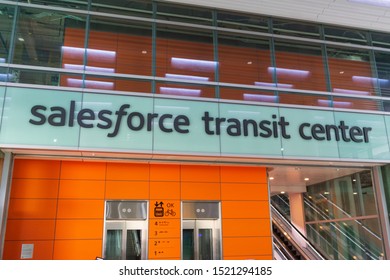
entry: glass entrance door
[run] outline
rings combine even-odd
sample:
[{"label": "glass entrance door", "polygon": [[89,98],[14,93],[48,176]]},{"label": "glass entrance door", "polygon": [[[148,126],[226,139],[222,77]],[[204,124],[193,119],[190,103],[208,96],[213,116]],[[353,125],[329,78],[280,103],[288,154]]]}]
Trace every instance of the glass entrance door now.
[{"label": "glass entrance door", "polygon": [[106,221],[106,230],[104,252],[104,259],[111,260],[137,260],[146,259],[146,232],[144,229],[145,225],[145,221]]},{"label": "glass entrance door", "polygon": [[198,220],[183,220],[182,243],[182,247],[183,253],[182,255],[184,260],[216,260],[220,259],[220,241],[219,236],[220,234],[217,220]]}]

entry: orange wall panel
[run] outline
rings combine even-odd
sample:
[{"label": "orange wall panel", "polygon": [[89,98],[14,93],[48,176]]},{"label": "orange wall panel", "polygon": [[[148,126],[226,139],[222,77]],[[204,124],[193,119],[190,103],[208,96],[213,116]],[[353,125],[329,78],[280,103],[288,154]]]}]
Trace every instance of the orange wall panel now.
[{"label": "orange wall panel", "polygon": [[164,260],[167,259],[176,258],[180,256],[181,252],[181,239],[179,238],[171,238],[169,239],[165,239],[155,240],[151,239],[151,244],[149,244],[149,246],[148,255],[149,259],[160,259]]},{"label": "orange wall panel", "polygon": [[251,183],[267,183],[266,169],[262,167],[235,166],[221,166],[221,182],[228,182]]},{"label": "orange wall panel", "polygon": [[222,235],[225,237],[235,237],[240,236],[244,237],[244,236],[248,237],[253,236],[251,237],[258,236],[271,236],[271,227],[269,219],[223,219],[222,224]]},{"label": "orange wall panel", "polygon": [[[272,258],[272,251],[267,251],[272,245],[266,169],[260,167],[157,164],[108,163],[72,161],[17,160],[14,175],[21,178],[13,178],[6,236],[6,248],[15,252],[4,252],[8,258],[20,258],[20,245],[26,240],[37,245],[34,252],[34,258],[53,259],[94,259],[102,254],[102,241],[103,237],[105,200],[114,199],[149,200],[149,226],[157,229],[149,232],[149,259],[176,259],[180,258],[181,213],[180,209],[182,200],[221,200],[222,218],[223,251],[225,259],[267,259]],[[155,202],[162,202],[167,215],[154,217]],[[158,246],[166,246],[168,241],[172,247],[163,254],[154,254]],[[46,168],[57,172],[42,172]],[[153,241],[161,241],[153,247]],[[157,230],[158,235],[152,235]],[[28,173],[23,173],[24,168]]]},{"label": "orange wall panel", "polygon": [[31,179],[35,178],[46,179],[58,179],[60,172],[60,161],[44,160],[39,160],[15,159],[14,163],[13,172],[13,178],[27,178]]},{"label": "orange wall panel", "polygon": [[268,200],[268,186],[265,184],[253,184],[233,183],[221,183],[221,190],[222,200]]},{"label": "orange wall panel", "polygon": [[150,167],[150,180],[153,181],[180,181],[180,165],[162,164],[151,164]]},{"label": "orange wall panel", "polygon": [[[16,260],[21,259],[21,252],[22,244],[34,244],[33,260],[51,260],[53,255],[53,241],[6,241],[4,245],[4,249],[3,260]],[[31,260],[30,258],[25,260]]]},{"label": "orange wall panel", "polygon": [[182,185],[182,191],[181,196],[182,200],[220,200],[221,198],[221,191],[220,184],[218,183],[207,183],[205,182],[201,183],[197,183],[183,182]]},{"label": "orange wall panel", "polygon": [[106,199],[148,199],[149,197],[149,181],[106,181],[106,193],[105,195]]},{"label": "orange wall panel", "polygon": [[149,179],[149,165],[147,164],[136,164],[114,163],[107,163],[107,180],[123,180],[144,181],[148,181]]},{"label": "orange wall panel", "polygon": [[225,237],[223,241],[223,253],[224,257],[239,256],[262,255],[272,255],[272,237]]},{"label": "orange wall panel", "polygon": [[97,162],[70,161],[63,161],[61,167],[61,179],[68,179],[91,180],[105,180],[106,165],[105,163]]},{"label": "orange wall panel", "polygon": [[12,179],[12,185],[10,197],[13,198],[57,198],[58,194],[58,180],[50,179]]},{"label": "orange wall panel", "polygon": [[192,165],[182,165],[181,168],[181,181],[186,182],[219,182],[220,180],[220,167],[218,166],[207,166],[198,165],[200,166]]},{"label": "orange wall panel", "polygon": [[58,201],[58,208],[57,219],[102,219],[104,216],[104,200],[78,200],[66,199],[62,199]]},{"label": "orange wall panel", "polygon": [[101,257],[102,253],[102,240],[56,240],[54,246],[54,252],[53,259],[60,260],[94,260],[98,257]]},{"label": "orange wall panel", "polygon": [[10,203],[8,215],[8,219],[54,219],[56,215],[57,200],[53,199],[10,199]]},{"label": "orange wall panel", "polygon": [[55,220],[8,220],[6,231],[5,240],[45,240],[54,239]]},{"label": "orange wall panel", "polygon": [[179,182],[168,182],[170,181],[164,182],[155,182],[151,181],[150,184],[150,199],[180,199],[180,194],[181,190]]},{"label": "orange wall panel", "polygon": [[103,218],[99,219],[93,220],[57,220],[56,225],[55,239],[103,239]]},{"label": "orange wall panel", "polygon": [[243,218],[269,218],[270,216],[269,209],[269,205],[268,201],[222,201],[222,217],[225,219],[234,218],[232,219],[238,218],[236,219]]},{"label": "orange wall panel", "polygon": [[105,181],[91,180],[60,180],[59,198],[74,198],[95,199],[104,199],[105,189]]}]

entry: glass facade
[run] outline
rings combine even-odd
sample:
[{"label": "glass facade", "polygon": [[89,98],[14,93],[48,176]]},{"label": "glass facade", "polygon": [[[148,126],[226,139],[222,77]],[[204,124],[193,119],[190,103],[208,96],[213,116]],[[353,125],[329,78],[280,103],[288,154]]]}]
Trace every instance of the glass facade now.
[{"label": "glass facade", "polygon": [[[95,0],[63,1],[48,1],[20,0],[16,1],[0,1],[0,85],[23,84],[41,88],[46,87],[88,89],[109,93],[150,95],[154,94],[196,99],[228,100],[233,103],[259,103],[314,107],[328,110],[329,114],[334,114],[333,109],[390,112],[390,34],[344,28],[259,16],[161,3],[157,1]],[[370,170],[309,186],[304,196],[307,238],[318,245],[322,253],[329,259],[380,259],[384,257],[383,243]],[[390,170],[388,165],[382,168],[388,205],[390,209]],[[115,243],[118,236],[113,232],[108,242]],[[210,244],[205,242],[204,253],[208,257]],[[184,246],[193,247],[193,239]],[[185,258],[192,259],[193,255],[187,252]],[[117,258],[117,251],[112,251],[112,258]],[[211,233],[204,231],[201,236],[206,237]],[[88,100],[88,95],[83,93],[83,99]],[[280,201],[288,205],[288,199]],[[286,215],[291,215],[285,206]]]},{"label": "glass facade", "polygon": [[151,1],[126,1],[87,0],[83,1],[16,1],[20,5],[0,4],[0,82],[5,82],[65,87],[88,88],[113,91],[161,94],[199,98],[211,98],[337,108],[357,110],[386,111],[390,109],[388,94],[390,85],[388,65],[390,47],[387,41],[389,34],[348,29],[309,23],[198,8],[194,8]]},{"label": "glass facade", "polygon": [[304,195],[305,216],[307,236],[309,240],[316,244],[323,255],[330,259],[382,259],[384,256],[382,236],[380,228],[375,196],[372,180],[371,171],[367,170],[314,185],[308,186],[308,191]]}]

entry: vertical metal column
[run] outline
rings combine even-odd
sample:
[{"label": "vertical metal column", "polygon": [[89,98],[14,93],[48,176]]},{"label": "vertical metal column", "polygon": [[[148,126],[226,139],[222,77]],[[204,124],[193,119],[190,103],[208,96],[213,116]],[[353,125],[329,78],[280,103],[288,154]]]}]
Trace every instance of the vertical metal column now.
[{"label": "vertical metal column", "polygon": [[374,189],[377,202],[379,219],[382,235],[384,250],[385,255],[384,258],[386,259],[390,259],[390,227],[388,215],[388,209],[384,189],[384,184],[383,184],[381,168],[379,167],[373,167],[373,177]]},{"label": "vertical metal column", "polygon": [[2,171],[0,187],[0,239],[1,237],[0,244],[0,259],[3,259],[3,252],[5,237],[6,226],[8,213],[9,200],[11,181],[13,162],[11,153],[7,152],[4,156],[4,159]]}]

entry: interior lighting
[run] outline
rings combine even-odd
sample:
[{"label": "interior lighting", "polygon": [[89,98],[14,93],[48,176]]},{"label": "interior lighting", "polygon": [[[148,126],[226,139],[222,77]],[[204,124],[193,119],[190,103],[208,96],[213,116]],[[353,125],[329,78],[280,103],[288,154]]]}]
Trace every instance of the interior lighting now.
[{"label": "interior lighting", "polygon": [[274,177],[270,177],[269,180],[274,180]]},{"label": "interior lighting", "polygon": [[252,64],[252,61],[248,61],[247,64],[250,65]]},{"label": "interior lighting", "polygon": [[5,63],[6,61],[6,59],[4,58],[0,58],[0,63]]},{"label": "interior lighting", "polygon": [[293,88],[293,85],[292,84],[276,83],[257,82],[255,82],[253,83],[257,86],[266,86],[271,87],[288,88]]},{"label": "interior lighting", "polygon": [[335,93],[351,94],[358,95],[369,95],[370,93],[366,91],[352,90],[346,89],[334,88],[333,91]]},{"label": "interior lighting", "polygon": [[278,102],[278,96],[269,95],[253,94],[244,93],[243,96],[244,100],[251,101],[267,102],[276,103]]},{"label": "interior lighting", "polygon": [[331,107],[343,108],[347,108],[352,106],[352,102],[340,101],[338,101],[326,100],[321,99],[317,101],[320,106]]},{"label": "interior lighting", "polygon": [[309,181],[309,178],[305,177],[307,178],[304,178],[304,181]]},{"label": "interior lighting", "polygon": [[324,195],[329,195],[329,192],[324,192]]},{"label": "interior lighting", "polygon": [[365,4],[377,6],[390,7],[390,1],[388,0],[349,0],[349,2],[352,2]]},{"label": "interior lighting", "polygon": [[[85,86],[87,88],[103,89],[108,90],[114,89],[114,84],[113,82],[109,82],[90,80],[84,80]],[[81,79],[68,78],[67,80],[68,86],[81,88],[83,85],[83,80]]]},{"label": "interior lighting", "polygon": [[4,82],[12,80],[13,76],[13,74],[0,74],[0,81],[6,81]]},{"label": "interior lighting", "polygon": [[179,69],[183,69],[195,71],[208,72],[214,72],[218,63],[214,61],[193,59],[181,58],[172,57],[171,60],[171,65],[176,68]]},{"label": "interior lighting", "polygon": [[144,50],[143,49],[142,54],[147,54],[147,52],[148,51]]},{"label": "interior lighting", "polygon": [[95,59],[99,61],[108,62],[115,62],[116,57],[116,53],[115,51],[111,51],[87,48],[87,49],[83,48],[64,46],[62,46],[62,51],[64,55],[68,55],[72,58],[83,58],[86,52],[87,54],[89,59]]},{"label": "interior lighting", "polygon": [[298,78],[303,79],[308,77],[310,73],[310,71],[304,70],[292,69],[284,68],[272,67],[268,67],[268,73],[270,74],[275,73],[280,76],[285,76],[294,78]]},{"label": "interior lighting", "polygon": [[201,81],[206,82],[204,81],[209,81],[209,79],[208,77],[196,76],[188,75],[170,74],[168,73],[164,75],[166,76],[164,77],[174,79],[186,80]]},{"label": "interior lighting", "polygon": [[366,84],[371,85],[377,82],[381,84],[385,84],[389,82],[389,80],[387,79],[383,79],[370,77],[360,76],[352,76],[352,80],[355,82],[362,84]]},{"label": "interior lighting", "polygon": [[279,193],[284,194],[285,194],[285,191],[282,191]]},{"label": "interior lighting", "polygon": [[115,69],[113,68],[99,67],[87,66],[75,64],[64,64],[64,68],[66,69],[75,70],[84,70],[84,66],[86,71],[97,72],[114,73],[115,71]]},{"label": "interior lighting", "polygon": [[20,42],[24,42],[25,41],[23,37],[19,37],[18,39]]},{"label": "interior lighting", "polygon": [[202,91],[198,89],[194,89],[176,88],[164,87],[160,87],[160,93],[163,94],[177,95],[190,96],[200,96],[201,92]]},{"label": "interior lighting", "polygon": [[359,194],[357,192],[353,192],[354,196],[355,195]]}]

